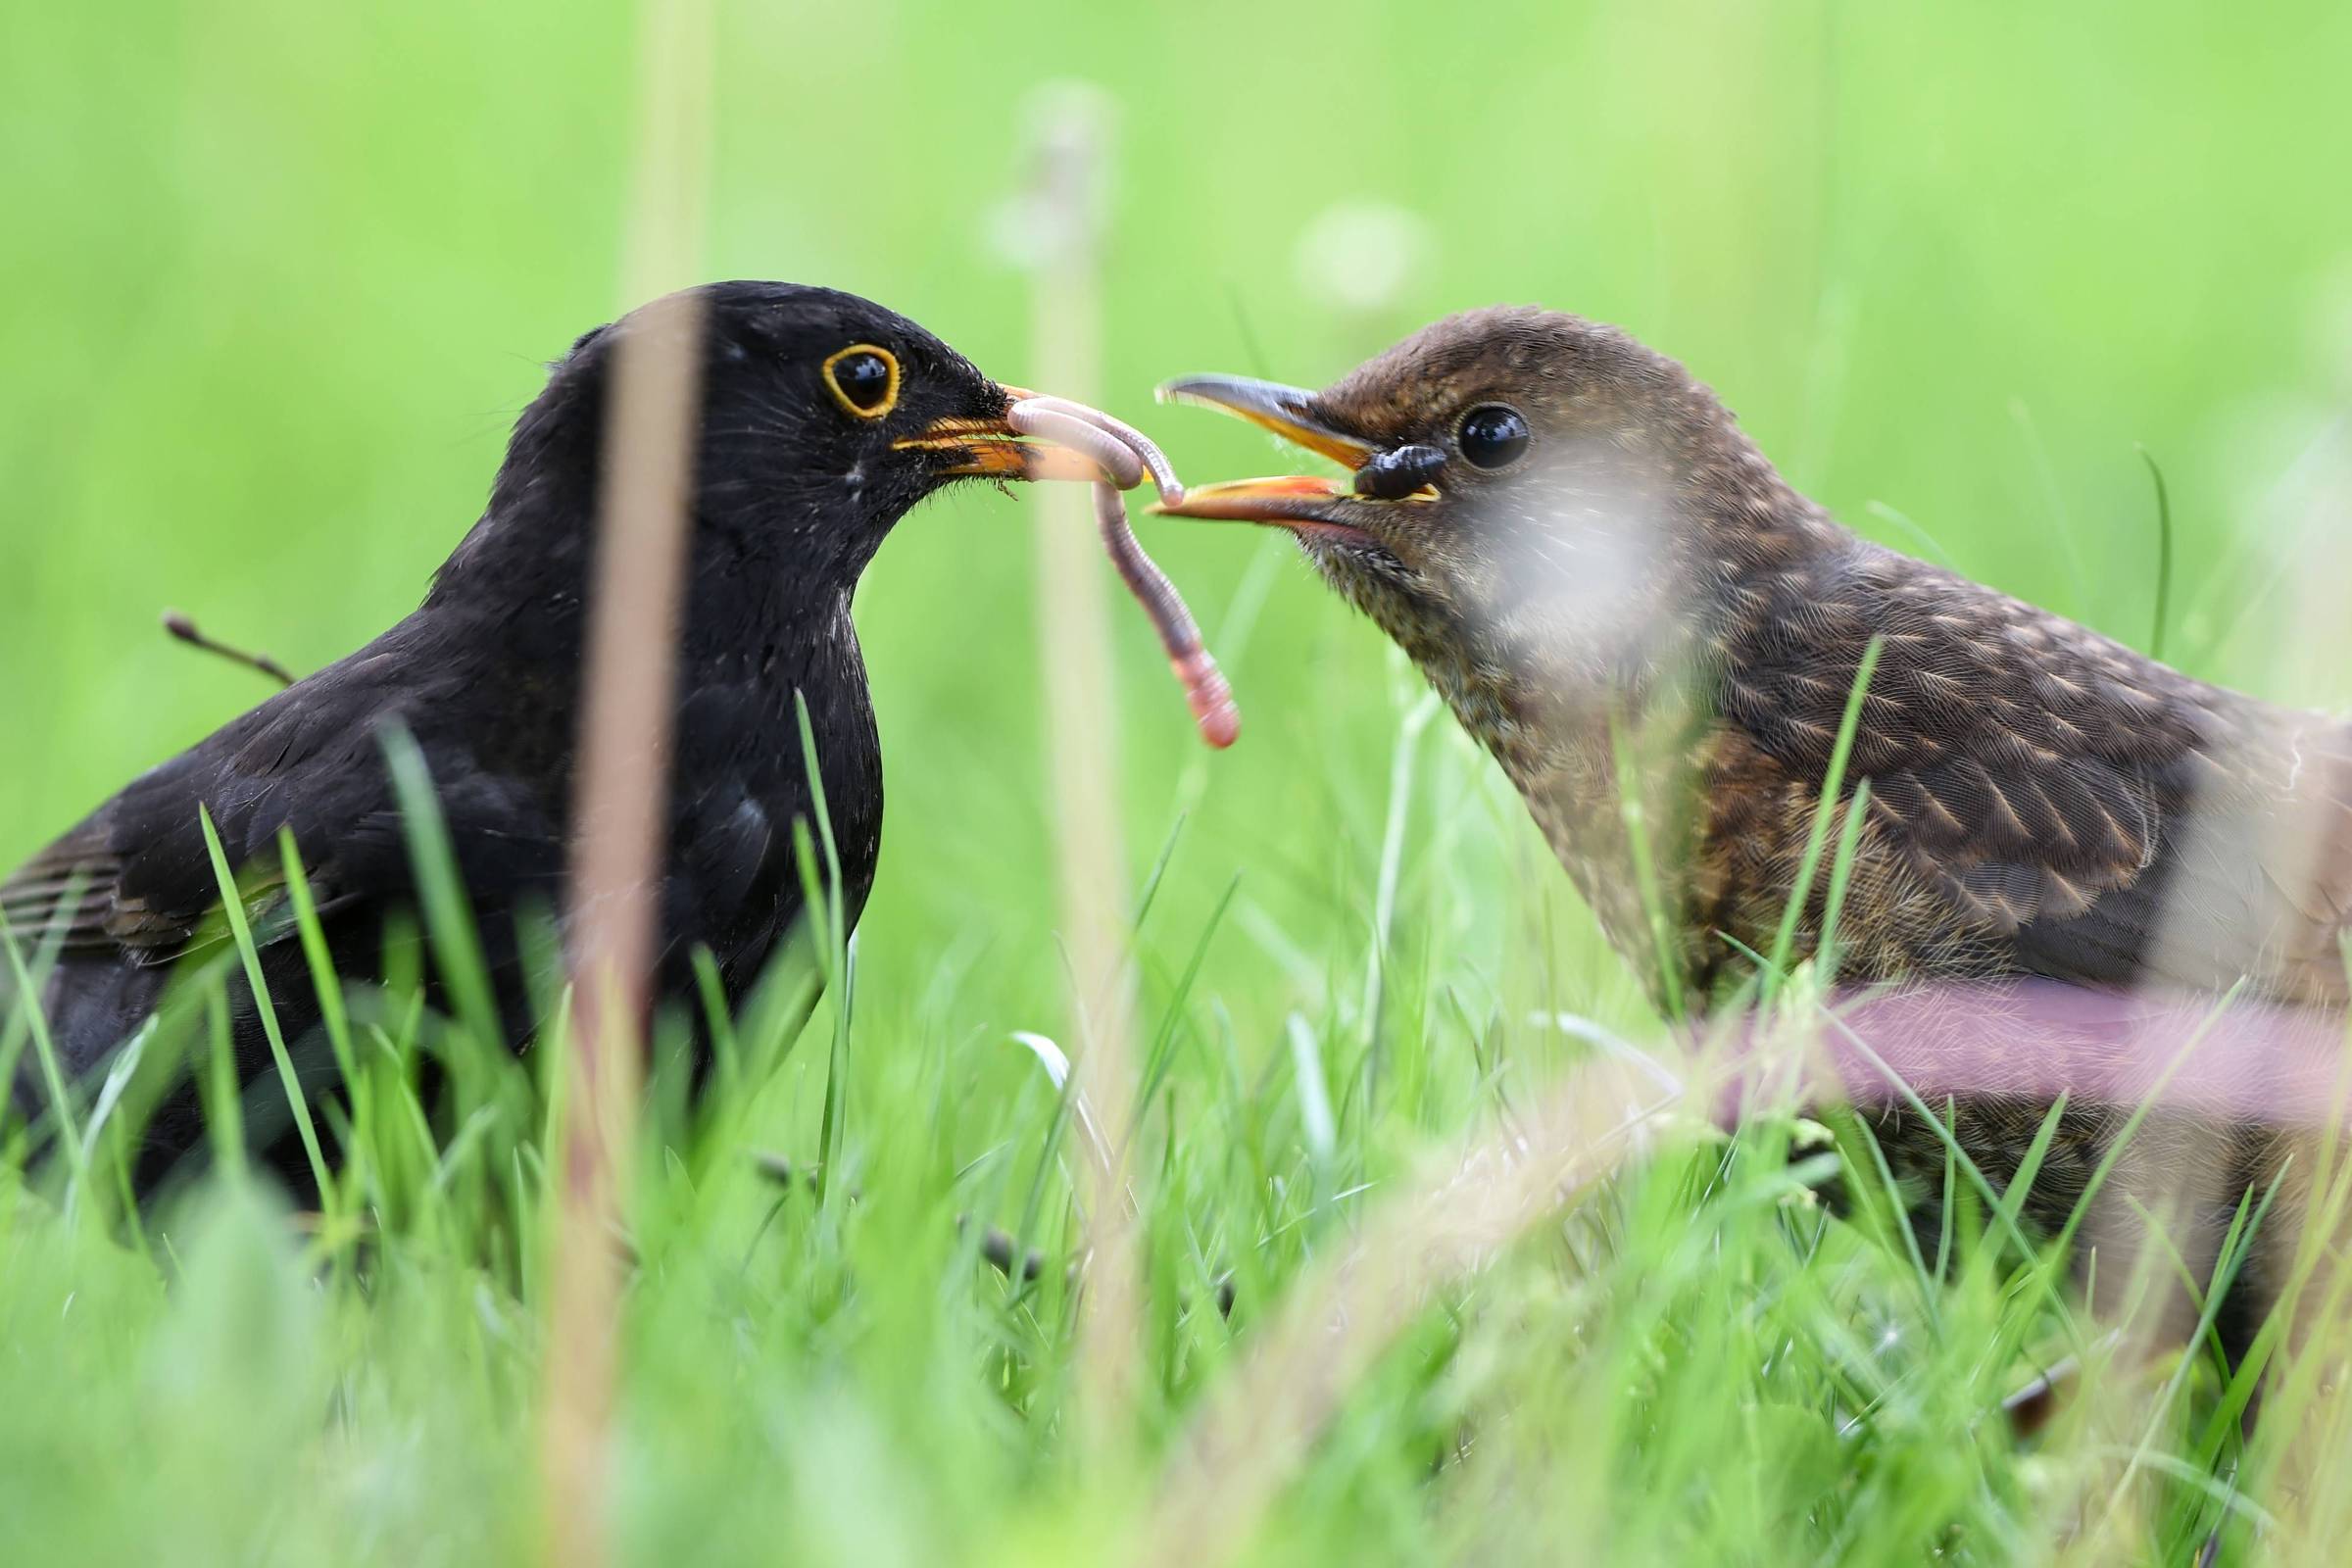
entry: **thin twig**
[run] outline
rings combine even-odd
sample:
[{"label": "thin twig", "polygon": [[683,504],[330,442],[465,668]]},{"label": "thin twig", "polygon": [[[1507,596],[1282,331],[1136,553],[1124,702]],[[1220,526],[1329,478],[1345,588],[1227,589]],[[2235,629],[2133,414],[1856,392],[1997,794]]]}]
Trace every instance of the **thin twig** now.
[{"label": "thin twig", "polygon": [[295,685],[297,677],[275,659],[266,654],[245,650],[217,640],[204,633],[192,617],[177,610],[167,610],[162,617],[163,628],[173,638],[186,645],[222,658],[258,672],[277,682],[281,687]]}]

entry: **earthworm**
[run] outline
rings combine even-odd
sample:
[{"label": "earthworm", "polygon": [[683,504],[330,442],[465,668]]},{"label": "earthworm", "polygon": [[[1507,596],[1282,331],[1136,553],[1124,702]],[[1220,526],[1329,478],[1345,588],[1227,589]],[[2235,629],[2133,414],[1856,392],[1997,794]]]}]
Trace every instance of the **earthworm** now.
[{"label": "earthworm", "polygon": [[1230,688],[1212,655],[1205,648],[1194,619],[1174,586],[1143,550],[1130,527],[1122,494],[1105,482],[1093,486],[1100,533],[1115,567],[1154,624],[1172,668],[1183,688],[1202,740],[1215,749],[1229,748],[1238,737],[1239,715]]},{"label": "earthworm", "polygon": [[1045,438],[1068,448],[1094,463],[1116,488],[1123,490],[1141,485],[1147,473],[1139,455],[1120,432],[1106,427],[1092,412],[1065,400],[1037,397],[1014,403],[1006,420],[1017,433]]},{"label": "earthworm", "polygon": [[1097,411],[1060,399],[1041,397],[1019,401],[1007,417],[1014,430],[1058,442],[1094,462],[1106,477],[1094,485],[1096,515],[1104,547],[1125,584],[1152,621],[1204,742],[1222,750],[1238,737],[1239,715],[1229,685],[1200,638],[1198,626],[1175,587],[1150,558],[1132,532],[1121,491],[1141,484],[1149,474],[1165,500],[1181,500],[1184,490],[1162,453],[1140,432]]},{"label": "earthworm", "polygon": [[[1082,422],[1111,437],[1139,462],[1153,482],[1163,503],[1173,506],[1183,499],[1184,489],[1170,464],[1157,445],[1138,429],[1102,412],[1066,399],[1040,394],[1024,400],[1015,407],[1036,414],[1059,415]],[[1133,488],[1141,479],[1123,479],[1120,489]],[[1100,448],[1081,446],[1080,450],[1095,457]]]}]

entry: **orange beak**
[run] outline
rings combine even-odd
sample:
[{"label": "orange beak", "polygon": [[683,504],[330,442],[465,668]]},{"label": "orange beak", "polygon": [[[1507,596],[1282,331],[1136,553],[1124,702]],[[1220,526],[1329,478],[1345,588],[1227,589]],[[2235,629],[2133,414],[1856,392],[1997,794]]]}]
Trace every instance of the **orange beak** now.
[{"label": "orange beak", "polygon": [[1325,456],[1353,471],[1372,456],[1370,444],[1333,426],[1313,413],[1315,394],[1302,389],[1251,378],[1212,374],[1182,377],[1162,384],[1156,394],[1159,401],[1211,408],[1249,420],[1292,443]]},{"label": "orange beak", "polygon": [[1324,522],[1326,510],[1349,493],[1341,482],[1322,476],[1290,475],[1224,481],[1189,488],[1178,503],[1153,505],[1150,510],[1158,514],[1214,520],[1236,520],[1272,523]]},{"label": "orange beak", "polygon": [[[894,450],[935,452],[941,456],[933,471],[941,475],[974,475],[1022,480],[1062,479],[1090,482],[1104,477],[1097,466],[1079,454],[1057,446],[1033,443],[1012,429],[1004,415],[986,417],[952,416],[938,420],[911,436],[893,443]],[[1005,407],[1037,395],[1026,388],[1002,386]]]},{"label": "orange beak", "polygon": [[[1351,488],[1351,479],[1313,475],[1285,475],[1213,483],[1189,489],[1178,502],[1151,507],[1153,514],[1200,519],[1249,521],[1282,527],[1303,537],[1316,535],[1356,545],[1375,543],[1371,535],[1348,519],[1362,500]],[[1234,415],[1356,471],[1376,456],[1372,444],[1331,423],[1317,413],[1315,393],[1276,383],[1227,375],[1197,375],[1166,382],[1157,390],[1160,401],[1196,405]]]}]

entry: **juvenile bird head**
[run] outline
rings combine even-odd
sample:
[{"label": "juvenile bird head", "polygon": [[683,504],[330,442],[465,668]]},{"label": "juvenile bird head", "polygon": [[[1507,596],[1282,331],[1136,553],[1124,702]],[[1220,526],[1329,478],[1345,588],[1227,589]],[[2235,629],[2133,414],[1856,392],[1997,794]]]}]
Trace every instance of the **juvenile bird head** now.
[{"label": "juvenile bird head", "polygon": [[[848,590],[897,520],[921,500],[959,477],[1035,478],[1066,455],[1019,440],[1005,416],[1016,396],[923,327],[863,298],[828,289],[760,280],[710,284],[650,305],[577,339],[518,421],[484,519],[444,569],[444,579],[491,570],[512,578],[535,561],[541,571],[576,569],[593,538],[599,500],[613,466],[615,392],[630,355],[681,359],[659,384],[692,410],[690,504],[697,560],[748,567],[778,566],[808,587]],[[662,410],[638,407],[626,416],[659,423]]]},{"label": "juvenile bird head", "polygon": [[1662,638],[1693,629],[1716,595],[1742,571],[1803,548],[1830,524],[1780,479],[1714,396],[1676,364],[1616,329],[1568,315],[1533,309],[1488,309],[1442,319],[1318,392],[1224,375],[1186,376],[1161,386],[1162,400],[1221,408],[1342,464],[1348,474],[1252,479],[1201,486],[1160,511],[1170,515],[1259,522],[1293,530],[1315,567],[1428,667],[1468,664],[1551,684],[1576,673],[1600,676],[1656,659]]}]

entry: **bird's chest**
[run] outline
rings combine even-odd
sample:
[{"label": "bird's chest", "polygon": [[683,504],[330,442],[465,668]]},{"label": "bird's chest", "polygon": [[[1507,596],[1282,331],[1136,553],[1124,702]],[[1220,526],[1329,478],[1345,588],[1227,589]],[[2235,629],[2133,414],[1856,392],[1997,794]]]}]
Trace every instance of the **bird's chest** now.
[{"label": "bird's chest", "polygon": [[748,986],[804,908],[804,881],[795,827],[804,825],[816,861],[808,868],[820,890],[838,873],[844,912],[854,923],[870,889],[879,852],[883,798],[880,748],[861,661],[853,636],[798,652],[774,650],[704,663],[679,706],[669,900],[674,950],[708,947],[733,990]]},{"label": "bird's chest", "polygon": [[[1819,779],[1794,775],[1723,716],[1708,684],[1612,678],[1609,669],[1526,653],[1475,660],[1458,637],[1409,650],[1466,731],[1494,756],[1611,944],[1662,1004],[1673,993],[1694,1006],[1745,969],[1745,952],[1771,953],[1801,882],[1806,888],[1789,933],[1795,959],[1812,956],[1824,918],[1832,866],[1826,849],[1807,883],[1802,869],[1820,812]],[[1853,974],[1894,974],[1914,966],[1921,932],[1932,929],[1937,908],[1904,858],[1877,831],[1859,835],[1838,924],[1841,965]],[[1830,812],[1826,843],[1836,843],[1841,808]]]},{"label": "bird's chest", "polygon": [[1494,751],[1551,849],[1613,946],[1632,965],[1654,996],[1664,997],[1663,968],[1670,963],[1686,979],[1704,958],[1692,924],[1695,859],[1691,808],[1697,797],[1684,765],[1642,765],[1620,751],[1636,743],[1603,723],[1561,732],[1530,726]]},{"label": "bird's chest", "polygon": [[1616,949],[1662,999],[1664,965],[1671,963],[1686,1004],[1698,1006],[1748,970],[1747,953],[1774,953],[1786,928],[1791,961],[1814,956],[1827,924],[1834,881],[1841,891],[1837,922],[1840,973],[1851,978],[1889,978],[1918,970],[1930,947],[1951,947],[1948,911],[1882,823],[1866,820],[1852,836],[1851,859],[1838,868],[1833,847],[1848,839],[1845,802],[1824,810],[1819,780],[1792,775],[1736,726],[1711,721],[1693,733],[1672,724],[1646,734],[1590,730],[1523,751],[1517,767],[1506,761],[1538,823]]},{"label": "bird's chest", "polygon": [[1669,726],[1659,714],[1624,721],[1625,705],[1600,688],[1515,677],[1507,666],[1473,662],[1447,649],[1423,652],[1417,662],[1463,728],[1493,756],[1522,797],[1536,824],[1614,946],[1657,989],[1661,931],[1675,950],[1672,960],[1687,968],[1695,955],[1682,951],[1690,866],[1689,806],[1694,797],[1687,758],[1660,741]]}]

